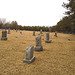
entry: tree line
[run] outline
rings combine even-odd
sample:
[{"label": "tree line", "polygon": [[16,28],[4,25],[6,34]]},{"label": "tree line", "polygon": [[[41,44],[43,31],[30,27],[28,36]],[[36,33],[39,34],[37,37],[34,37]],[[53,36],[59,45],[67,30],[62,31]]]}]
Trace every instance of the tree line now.
[{"label": "tree line", "polygon": [[36,31],[40,31],[41,28],[43,31],[49,31],[49,28],[44,26],[40,27],[42,26],[26,26],[18,25],[17,21],[13,21],[10,23],[11,22],[6,22],[6,19],[2,18],[0,20],[0,29],[10,29],[8,28],[13,29],[28,30],[31,31],[35,30]]},{"label": "tree line", "polygon": [[[75,0],[67,0],[70,2],[66,4],[67,3],[63,3],[63,5],[61,5],[69,11],[64,12],[66,13],[64,14],[68,16],[63,17],[57,24],[51,27],[50,28],[51,30],[50,31],[54,32],[55,31],[67,33],[75,33]],[[6,22],[6,19],[0,19],[0,28],[6,29],[11,28],[9,29],[14,29],[27,30],[31,30],[29,31],[33,30],[38,31],[41,29],[44,31],[49,31],[49,28],[50,27],[44,27],[46,26],[40,27],[42,26],[26,26],[18,25],[17,21],[13,21],[10,23],[11,22]]]},{"label": "tree line", "polygon": [[60,20],[57,24],[58,25],[56,25],[52,27],[52,31],[55,31],[67,33],[75,33],[75,0],[67,0],[70,2],[66,4],[67,3],[63,3],[63,5],[61,5],[69,11],[67,11],[65,12],[65,15],[68,15],[66,16]]}]

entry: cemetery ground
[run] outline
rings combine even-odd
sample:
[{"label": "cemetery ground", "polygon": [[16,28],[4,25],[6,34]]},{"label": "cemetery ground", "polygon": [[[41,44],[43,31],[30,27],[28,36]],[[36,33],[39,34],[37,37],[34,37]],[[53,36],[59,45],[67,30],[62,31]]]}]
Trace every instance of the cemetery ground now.
[{"label": "cemetery ground", "polygon": [[[8,40],[5,41],[1,40],[0,41],[0,75],[75,75],[75,35],[69,34],[58,33],[57,36],[59,37],[55,37],[54,34],[55,33],[50,33],[50,40],[52,40],[52,42],[50,43],[45,43],[46,35],[45,31],[44,33],[43,31],[43,36],[41,38],[43,49],[44,50],[39,52],[35,51],[34,52],[33,56],[35,56],[35,58],[34,62],[30,63],[31,64],[25,63],[23,63],[23,59],[25,59],[26,55],[25,50],[26,52],[26,46],[27,48],[30,44],[31,45],[35,47],[35,39],[37,35],[38,37],[38,34],[41,33],[36,31],[35,34],[36,36],[33,36],[33,31],[22,31],[22,34],[20,34],[20,31],[15,32],[17,31],[10,30],[11,34],[7,34]],[[2,36],[2,32],[0,29],[0,39]],[[70,41],[67,39],[70,38]]]}]

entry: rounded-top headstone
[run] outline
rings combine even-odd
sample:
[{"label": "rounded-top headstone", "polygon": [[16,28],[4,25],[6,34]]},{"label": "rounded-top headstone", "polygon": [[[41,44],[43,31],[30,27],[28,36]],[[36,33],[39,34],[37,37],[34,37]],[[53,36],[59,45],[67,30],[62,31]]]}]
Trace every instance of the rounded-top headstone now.
[{"label": "rounded-top headstone", "polygon": [[46,32],[46,40],[49,40],[49,32]]},{"label": "rounded-top headstone", "polygon": [[36,38],[36,42],[35,51],[42,51],[43,49],[42,45],[41,44],[41,36],[37,36]]},{"label": "rounded-top headstone", "polygon": [[35,60],[35,56],[33,56],[33,52],[34,48],[33,46],[28,46],[26,49],[26,59],[23,60],[23,62],[28,63],[30,63]]},{"label": "rounded-top headstone", "polygon": [[41,44],[41,36],[37,36],[36,39],[36,46],[40,46]]},{"label": "rounded-top headstone", "polygon": [[49,40],[49,32],[46,32],[46,38],[45,42],[47,43],[51,43],[51,40]]},{"label": "rounded-top headstone", "polygon": [[7,40],[7,31],[2,31],[2,36],[1,40]]},{"label": "rounded-top headstone", "polygon": [[8,34],[10,34],[10,27],[8,30]]},{"label": "rounded-top headstone", "polygon": [[42,34],[42,29],[40,29],[40,33]]},{"label": "rounded-top headstone", "polygon": [[33,36],[35,36],[35,31],[33,31]]}]

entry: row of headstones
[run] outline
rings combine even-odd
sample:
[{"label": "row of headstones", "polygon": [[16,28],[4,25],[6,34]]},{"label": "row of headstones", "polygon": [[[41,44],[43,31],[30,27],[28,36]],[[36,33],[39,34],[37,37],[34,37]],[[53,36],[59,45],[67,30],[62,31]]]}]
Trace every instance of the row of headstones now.
[{"label": "row of headstones", "polygon": [[[10,34],[10,27],[8,30],[8,34]],[[40,34],[42,34],[42,29],[40,29]],[[35,31],[33,31],[33,36],[35,36]],[[57,34],[56,31],[54,36],[58,37],[57,36]],[[22,34],[22,32],[19,33]],[[17,28],[16,31],[17,33]],[[48,33],[47,32],[47,34],[48,34]]]},{"label": "row of headstones", "polygon": [[[37,36],[36,39],[36,44],[35,48],[32,46],[28,46],[26,49],[26,58],[22,61],[25,63],[30,63],[34,61],[35,60],[35,56],[33,56],[33,52],[34,50],[37,51],[42,51],[43,50],[43,46],[41,44],[41,36]],[[49,32],[46,32],[46,38],[45,42],[47,43],[51,43],[51,40],[49,40]],[[58,37],[57,36],[57,34],[56,32],[54,36]],[[34,31],[33,32],[34,34]]]},{"label": "row of headstones", "polygon": [[36,39],[36,44],[35,48],[32,46],[28,46],[26,49],[26,57],[23,61],[23,62],[28,63],[30,63],[35,60],[35,56],[33,56],[33,52],[34,50],[37,51],[42,51],[43,50],[43,46],[41,44],[41,36],[37,36]]},{"label": "row of headstones", "polygon": [[[7,40],[7,31],[5,30],[6,31],[2,31],[2,36],[1,40]],[[10,34],[10,27],[8,30],[8,34]],[[22,34],[22,32],[19,33]],[[16,31],[17,33],[17,28]]]},{"label": "row of headstones", "polygon": [[[42,34],[42,29],[40,29],[40,34]],[[35,31],[33,31],[33,36],[35,36]]]},{"label": "row of headstones", "polygon": [[[7,31],[5,30],[6,31],[2,31],[2,36],[1,40],[7,40]],[[46,41],[44,42],[49,42],[47,43],[51,42],[49,39],[49,32],[46,32]],[[33,36],[35,36],[35,31],[33,31]],[[56,36],[57,38],[57,33],[56,31],[54,36]],[[10,28],[8,31],[8,34],[10,34]],[[42,30],[40,30],[41,35],[42,34]],[[22,34],[22,32],[19,33]]]},{"label": "row of headstones", "polygon": [[[47,31],[46,36],[49,36],[49,33]],[[57,33],[56,31],[54,36],[58,37],[57,36]],[[35,36],[35,31],[33,31],[33,36]],[[42,28],[40,31],[40,34],[42,34]]]}]

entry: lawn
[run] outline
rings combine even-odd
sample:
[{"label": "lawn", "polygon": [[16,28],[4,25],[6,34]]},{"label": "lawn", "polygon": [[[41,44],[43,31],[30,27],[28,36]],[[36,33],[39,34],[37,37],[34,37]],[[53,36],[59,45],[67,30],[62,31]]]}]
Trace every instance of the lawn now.
[{"label": "lawn", "polygon": [[[35,36],[33,36],[33,31],[22,31],[22,35],[21,36],[20,31],[16,32],[15,30],[11,30],[11,34],[7,34],[8,39],[9,40],[5,41],[0,40],[0,75],[75,75],[75,35],[71,34],[67,34],[59,33],[56,35],[59,37],[55,37],[54,34],[55,33],[50,33],[50,40],[52,40],[52,43],[45,43],[46,35],[45,31],[44,33],[43,31],[43,36],[41,36],[41,42],[43,47],[43,51],[39,52],[34,51],[35,61],[30,64],[26,63],[23,63],[23,59],[25,59],[26,55],[25,50],[26,52],[26,46],[27,48],[30,44],[31,45],[35,47],[35,39],[37,35],[41,32],[38,31],[38,33],[36,30],[35,34],[36,36]],[[2,30],[0,30],[0,39],[2,36]],[[67,39],[70,38],[70,41]]]}]

